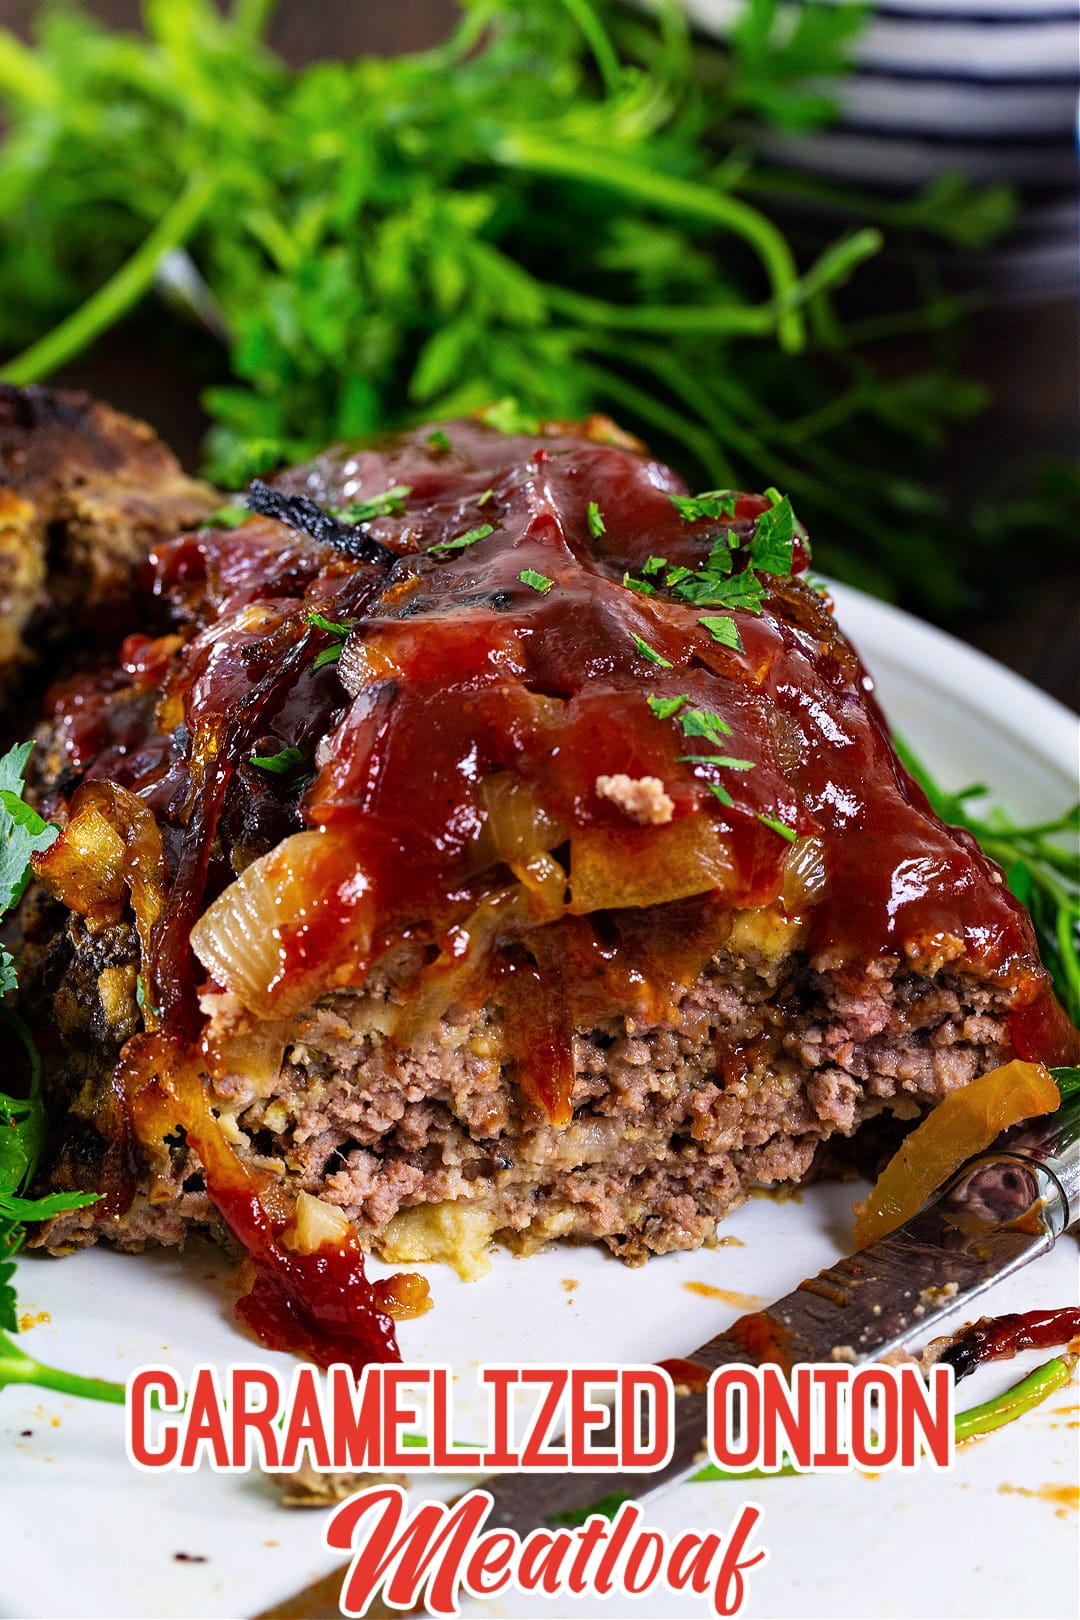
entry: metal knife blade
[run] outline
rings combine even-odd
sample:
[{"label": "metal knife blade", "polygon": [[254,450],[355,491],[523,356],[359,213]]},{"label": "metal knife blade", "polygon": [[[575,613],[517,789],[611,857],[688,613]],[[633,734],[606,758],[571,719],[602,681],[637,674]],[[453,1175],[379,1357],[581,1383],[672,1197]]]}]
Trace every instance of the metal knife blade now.
[{"label": "metal knife blade", "polygon": [[[1043,1121],[1007,1133],[990,1149],[968,1163],[934,1202],[888,1236],[829,1267],[762,1312],[749,1314],[693,1352],[683,1365],[706,1373],[730,1363],[793,1365],[834,1360],[863,1365],[901,1347],[969,1303],[990,1286],[1049,1250],[1064,1230],[1080,1220],[1080,1094]],[[511,1529],[523,1534],[595,1505],[615,1492],[638,1500],[693,1473],[705,1461],[707,1406],[704,1390],[679,1384],[673,1453],[665,1468],[649,1474],[567,1473],[544,1475],[509,1473],[482,1481],[494,1500],[486,1527]],[[256,1620],[335,1620],[343,1568]],[[385,1612],[377,1599],[368,1611],[372,1619]]]}]

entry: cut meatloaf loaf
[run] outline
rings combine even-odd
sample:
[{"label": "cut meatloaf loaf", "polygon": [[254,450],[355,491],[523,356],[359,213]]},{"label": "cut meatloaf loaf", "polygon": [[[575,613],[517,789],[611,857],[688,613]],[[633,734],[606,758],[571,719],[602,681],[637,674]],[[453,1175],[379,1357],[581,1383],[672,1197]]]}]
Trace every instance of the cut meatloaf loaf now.
[{"label": "cut meatloaf loaf", "polygon": [[210,488],[185,476],[175,458],[149,427],[81,394],[0,384],[0,722],[24,688],[24,678],[43,655],[76,645],[116,645],[118,636],[136,623],[136,580],[152,543],[204,518],[220,501]]},{"label": "cut meatloaf loaf", "polygon": [[301,1193],[345,1212],[365,1244],[392,1261],[447,1259],[471,1275],[494,1237],[526,1250],[551,1238],[600,1239],[626,1261],[702,1244],[753,1185],[799,1181],[822,1142],[887,1109],[909,1118],[1011,1055],[1061,1061],[1074,1038],[1050,991],[1026,914],[967,834],[941,825],[897,759],[868,677],[807,572],[809,544],[779,496],[699,495],[601,421],[512,436],[471,418],[325,457],[251,491],[252,516],[239,527],[202,529],[156,544],[144,589],[172,618],[163,636],[133,635],[104,667],[56,690],[41,737],[47,808],[66,828],[37,864],[41,884],[24,924],[26,1002],[45,1049],[54,1128],[50,1183],[99,1189],[102,1201],[46,1229],[53,1249],[105,1236],[123,1247],[178,1241],[192,1225],[235,1225],[230,1191],[241,1178],[287,1244]]}]

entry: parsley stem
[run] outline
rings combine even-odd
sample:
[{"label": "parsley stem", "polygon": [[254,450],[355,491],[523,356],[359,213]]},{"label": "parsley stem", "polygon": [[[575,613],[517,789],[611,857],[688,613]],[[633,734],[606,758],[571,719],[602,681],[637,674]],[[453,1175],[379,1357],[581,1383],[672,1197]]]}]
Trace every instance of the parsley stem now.
[{"label": "parsley stem", "polygon": [[277,0],[234,0],[231,21],[236,32],[252,43],[260,41],[264,38],[277,5]]},{"label": "parsley stem", "polygon": [[25,1354],[7,1335],[0,1333],[0,1390],[7,1385],[24,1384],[47,1388],[66,1395],[123,1405],[126,1398],[125,1385],[100,1379],[86,1377],[48,1366]]},{"label": "parsley stem", "polygon": [[[605,186],[672,214],[693,216],[738,233],[755,248],[767,273],[775,296],[780,299],[797,287],[800,275],[784,236],[761,213],[739,199],[697,183],[651,170],[614,153],[569,146],[526,129],[504,136],[496,142],[491,156],[510,167]],[[778,315],[777,330],[782,347],[789,353],[799,352],[805,345],[805,328],[800,312],[790,308]]]},{"label": "parsley stem", "polygon": [[1080,1357],[1072,1353],[1050,1359],[1000,1395],[957,1415],[955,1419],[955,1438],[958,1443],[989,1433],[1023,1415],[1068,1383]]},{"label": "parsley stem", "polygon": [[142,243],[117,272],[91,295],[82,305],[39,340],[10,360],[0,371],[2,380],[21,386],[41,380],[75,357],[133,306],[152,283],[159,264],[166,253],[184,243],[205,211],[216,188],[216,181],[208,176],[192,175],[183,190]]},{"label": "parsley stem", "polygon": [[587,43],[601,77],[607,95],[612,96],[620,89],[623,79],[622,68],[610,38],[589,0],[562,0],[563,6],[573,19]]}]

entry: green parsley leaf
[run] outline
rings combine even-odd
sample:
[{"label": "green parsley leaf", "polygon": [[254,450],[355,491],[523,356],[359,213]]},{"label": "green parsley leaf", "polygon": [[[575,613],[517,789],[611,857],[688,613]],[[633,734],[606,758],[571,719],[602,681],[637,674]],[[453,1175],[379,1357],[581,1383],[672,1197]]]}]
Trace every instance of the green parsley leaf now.
[{"label": "green parsley leaf", "polygon": [[534,570],[526,568],[521,571],[518,576],[521,582],[529,586],[543,596],[552,588],[554,581],[550,578]]},{"label": "green parsley leaf", "polygon": [[751,566],[763,572],[784,577],[790,575],[793,555],[794,520],[790,502],[785,496],[758,517],[750,549]]},{"label": "green parsley leaf", "polygon": [[587,518],[590,535],[594,538],[598,538],[606,532],[606,526],[598,505],[597,501],[589,501],[587,509]]},{"label": "green parsley leaf", "polygon": [[730,518],[734,516],[737,494],[732,491],[711,491],[692,496],[668,495],[685,522],[693,522],[707,519]]},{"label": "green parsley leaf", "polygon": [[678,586],[677,595],[692,605],[702,607],[721,607],[759,614],[765,597],[765,589],[754,572],[749,569],[724,580],[712,574],[697,575]]},{"label": "green parsley leaf", "polygon": [[286,774],[306,763],[304,753],[293,745],[270,756],[250,756],[250,764],[273,774]]},{"label": "green parsley leaf", "polygon": [[698,708],[690,708],[679,718],[684,735],[688,737],[699,736],[718,742],[719,737],[731,735],[731,726],[714,712]]},{"label": "green parsley leaf", "polygon": [[728,576],[733,570],[733,554],[739,544],[737,536],[729,528],[725,535],[717,537],[710,551],[706,564],[706,573]]},{"label": "green parsley leaf", "polygon": [[33,744],[28,743],[11,749],[0,760],[0,917],[19,902],[30,879],[30,856],[48,848],[58,836],[58,829],[45,822],[21,797],[24,769]]},{"label": "green parsley leaf", "polygon": [[318,611],[313,611],[306,615],[306,622],[316,628],[343,639],[347,637],[358,621],[351,619],[339,622],[331,620]]},{"label": "green parsley leaf", "polygon": [[451,443],[447,434],[441,429],[435,429],[427,435],[426,441],[433,455],[441,456],[451,451]]},{"label": "green parsley leaf", "polygon": [[674,667],[672,663],[662,656],[657,650],[652,647],[640,637],[634,634],[632,639],[640,655],[651,663],[663,668],[669,669]]},{"label": "green parsley leaf", "polygon": [[517,400],[511,396],[507,396],[484,408],[477,413],[481,421],[505,435],[523,435],[534,436],[540,433],[541,424],[538,418],[522,409]]},{"label": "green parsley leaf", "polygon": [[648,705],[655,716],[660,719],[667,719],[674,715],[682,706],[690,701],[686,694],[665,699],[651,694],[647,699]]},{"label": "green parsley leaf", "polygon": [[438,542],[427,548],[430,555],[445,555],[462,550],[487,537],[494,532],[493,526],[489,524],[482,524],[451,540]]},{"label": "green parsley leaf", "polygon": [[754,762],[725,755],[688,755],[678,757],[678,762],[690,763],[715,766],[742,771],[748,771],[755,768]]},{"label": "green parsley leaf", "polygon": [[694,577],[693,570],[684,566],[677,566],[670,569],[667,574],[664,582],[667,588],[676,590],[683,581]]},{"label": "green parsley leaf", "polygon": [[344,645],[341,641],[321,650],[313,661],[312,668],[317,670],[331,664],[335,664],[340,660]]},{"label": "green parsley leaf", "polygon": [[704,616],[698,620],[709,632],[714,641],[736,651],[742,651],[742,643],[738,628],[731,616],[723,616]]},{"label": "green parsley leaf", "polygon": [[411,493],[411,486],[396,485],[380,494],[362,502],[352,502],[343,506],[327,508],[332,515],[345,522],[356,525],[371,521],[382,516],[399,516],[403,513],[405,500]]},{"label": "green parsley leaf", "polygon": [[635,579],[627,572],[623,573],[622,583],[625,587],[644,595],[656,595],[656,588],[650,582],[644,579]]},{"label": "green parsley leaf", "polygon": [[714,783],[705,784],[710,792],[726,807],[730,808],[734,806],[734,801],[730,793],[722,785]]},{"label": "green parsley leaf", "polygon": [[798,836],[796,831],[780,820],[763,813],[758,813],[756,817],[760,822],[774,831],[789,842],[794,843]]},{"label": "green parsley leaf", "polygon": [[205,518],[202,526],[232,530],[239,527],[248,521],[253,515],[248,508],[230,504],[220,508]]},{"label": "green parsley leaf", "polygon": [[660,556],[650,555],[642,567],[641,574],[647,578],[652,578],[658,575],[667,566],[667,559]]}]

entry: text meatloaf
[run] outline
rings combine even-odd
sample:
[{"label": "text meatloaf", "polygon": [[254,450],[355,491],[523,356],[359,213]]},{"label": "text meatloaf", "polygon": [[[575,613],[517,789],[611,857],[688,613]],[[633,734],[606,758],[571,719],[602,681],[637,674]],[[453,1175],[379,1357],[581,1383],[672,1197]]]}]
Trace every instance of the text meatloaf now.
[{"label": "text meatloaf", "polygon": [[393,1261],[443,1258],[472,1273],[494,1237],[526,1250],[551,1238],[600,1239],[627,1261],[702,1244],[753,1185],[798,1181],[824,1140],[888,1109],[908,1118],[1012,1055],[1056,1061],[1070,1040],[1022,910],[967,834],[942,826],[897,760],[862,664],[835,626],[828,597],[807,579],[808,545],[780,496],[689,495],[677,477],[601,421],[512,435],[472,418],[410,433],[371,449],[335,451],[252,492],[247,520],[157,542],[143,585],[164,633],[130,635],[116,660],[55,690],[39,750],[48,810],[66,830],[38,863],[41,886],[25,923],[27,1001],[46,1054],[55,1137],[51,1183],[99,1189],[103,1200],[48,1229],[53,1249],[103,1236],[124,1247],[180,1240],[193,1223],[237,1227],[227,1191],[238,1175],[286,1234],[301,1191],[347,1213],[366,1244]]}]

